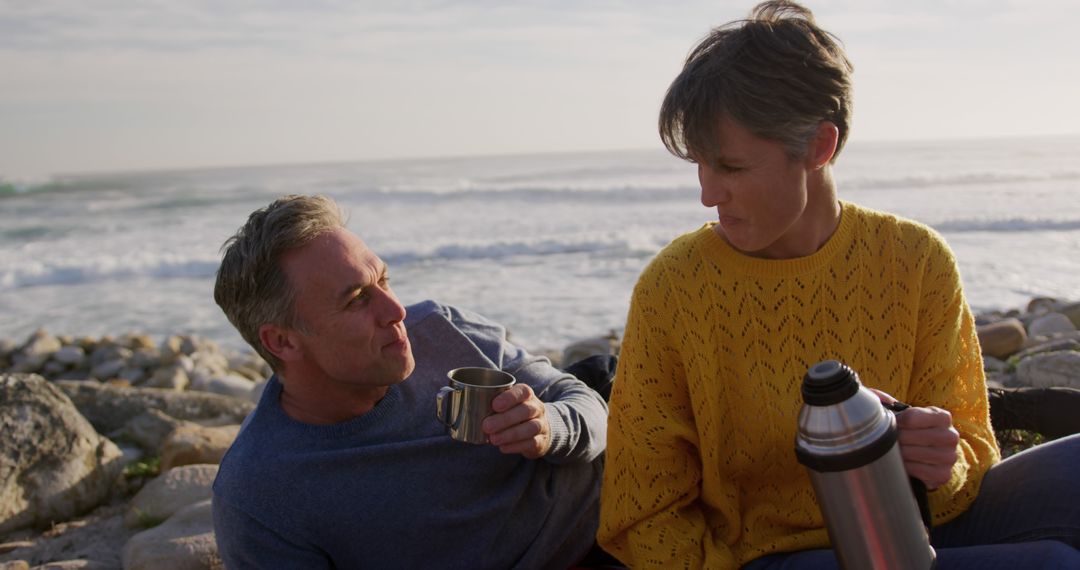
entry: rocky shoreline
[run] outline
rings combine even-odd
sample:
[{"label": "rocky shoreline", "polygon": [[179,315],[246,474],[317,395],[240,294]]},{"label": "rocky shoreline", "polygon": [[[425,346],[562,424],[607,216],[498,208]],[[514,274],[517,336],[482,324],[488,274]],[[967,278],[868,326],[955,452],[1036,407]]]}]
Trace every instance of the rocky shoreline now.
[{"label": "rocky shoreline", "polygon": [[[225,351],[212,342],[192,336],[173,336],[158,342],[142,334],[95,338],[56,336],[42,330],[21,341],[0,339],[0,445],[0,569],[162,569],[223,568],[216,551],[210,514],[210,488],[219,462],[258,397],[271,369],[253,352]],[[1080,387],[1080,303],[1036,297],[1023,309],[976,315],[989,386],[994,387]],[[616,333],[579,342],[558,351],[541,351],[558,364],[593,354],[619,351]]]}]

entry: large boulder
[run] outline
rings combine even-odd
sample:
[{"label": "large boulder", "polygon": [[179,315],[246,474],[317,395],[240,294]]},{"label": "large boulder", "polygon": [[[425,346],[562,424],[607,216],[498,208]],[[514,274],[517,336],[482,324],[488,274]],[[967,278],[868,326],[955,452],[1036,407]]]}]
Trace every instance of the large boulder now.
[{"label": "large boulder", "polygon": [[183,508],[159,526],[139,533],[132,537],[123,548],[122,557],[123,569],[130,570],[223,570],[224,566],[217,549],[213,528],[211,500],[206,500]]},{"label": "large boulder", "polygon": [[212,497],[212,485],[218,470],[218,465],[201,464],[177,467],[168,471],[146,484],[129,502],[124,522],[129,528],[151,526],[167,519],[183,508]]},{"label": "large boulder", "polygon": [[252,402],[216,394],[193,392],[178,392],[170,390],[116,386],[92,382],[58,381],[56,385],[64,391],[82,414],[102,433],[109,434],[124,427],[130,419],[139,415],[149,409],[156,409],[175,419],[221,424],[230,423],[239,423],[255,408]]},{"label": "large boulder", "polygon": [[30,526],[43,527],[55,522],[68,520],[101,504],[108,499],[122,470],[121,451],[109,440],[99,435],[61,390],[40,376],[27,374],[0,374],[0,472],[0,536],[14,529]]}]

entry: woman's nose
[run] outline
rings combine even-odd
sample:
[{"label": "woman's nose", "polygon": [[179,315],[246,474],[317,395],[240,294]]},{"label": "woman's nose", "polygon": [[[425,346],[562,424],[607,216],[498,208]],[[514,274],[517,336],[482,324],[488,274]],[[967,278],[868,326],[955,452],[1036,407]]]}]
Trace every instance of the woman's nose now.
[{"label": "woman's nose", "polygon": [[727,201],[730,196],[723,181],[711,168],[698,164],[699,183],[701,190],[701,203],[706,207],[712,208]]}]

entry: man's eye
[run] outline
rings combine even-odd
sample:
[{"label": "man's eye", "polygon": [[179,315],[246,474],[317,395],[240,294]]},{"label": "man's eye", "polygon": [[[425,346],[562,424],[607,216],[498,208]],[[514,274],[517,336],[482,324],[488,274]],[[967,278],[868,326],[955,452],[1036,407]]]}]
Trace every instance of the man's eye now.
[{"label": "man's eye", "polygon": [[362,290],[349,301],[349,306],[361,306],[367,303],[370,297],[366,290]]}]

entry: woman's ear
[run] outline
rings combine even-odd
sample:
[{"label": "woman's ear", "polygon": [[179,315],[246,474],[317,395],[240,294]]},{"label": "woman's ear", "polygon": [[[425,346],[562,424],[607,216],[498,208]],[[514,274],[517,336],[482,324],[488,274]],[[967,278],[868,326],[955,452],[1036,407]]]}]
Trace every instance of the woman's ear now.
[{"label": "woman's ear", "polygon": [[300,348],[294,338],[294,331],[290,328],[275,324],[268,324],[260,325],[259,332],[259,338],[261,343],[266,350],[284,362],[295,360],[301,356]]},{"label": "woman's ear", "polygon": [[829,163],[835,154],[838,142],[839,135],[838,128],[835,124],[829,121],[822,121],[819,124],[816,132],[810,144],[807,155],[807,165],[811,170],[816,170],[820,169]]}]

